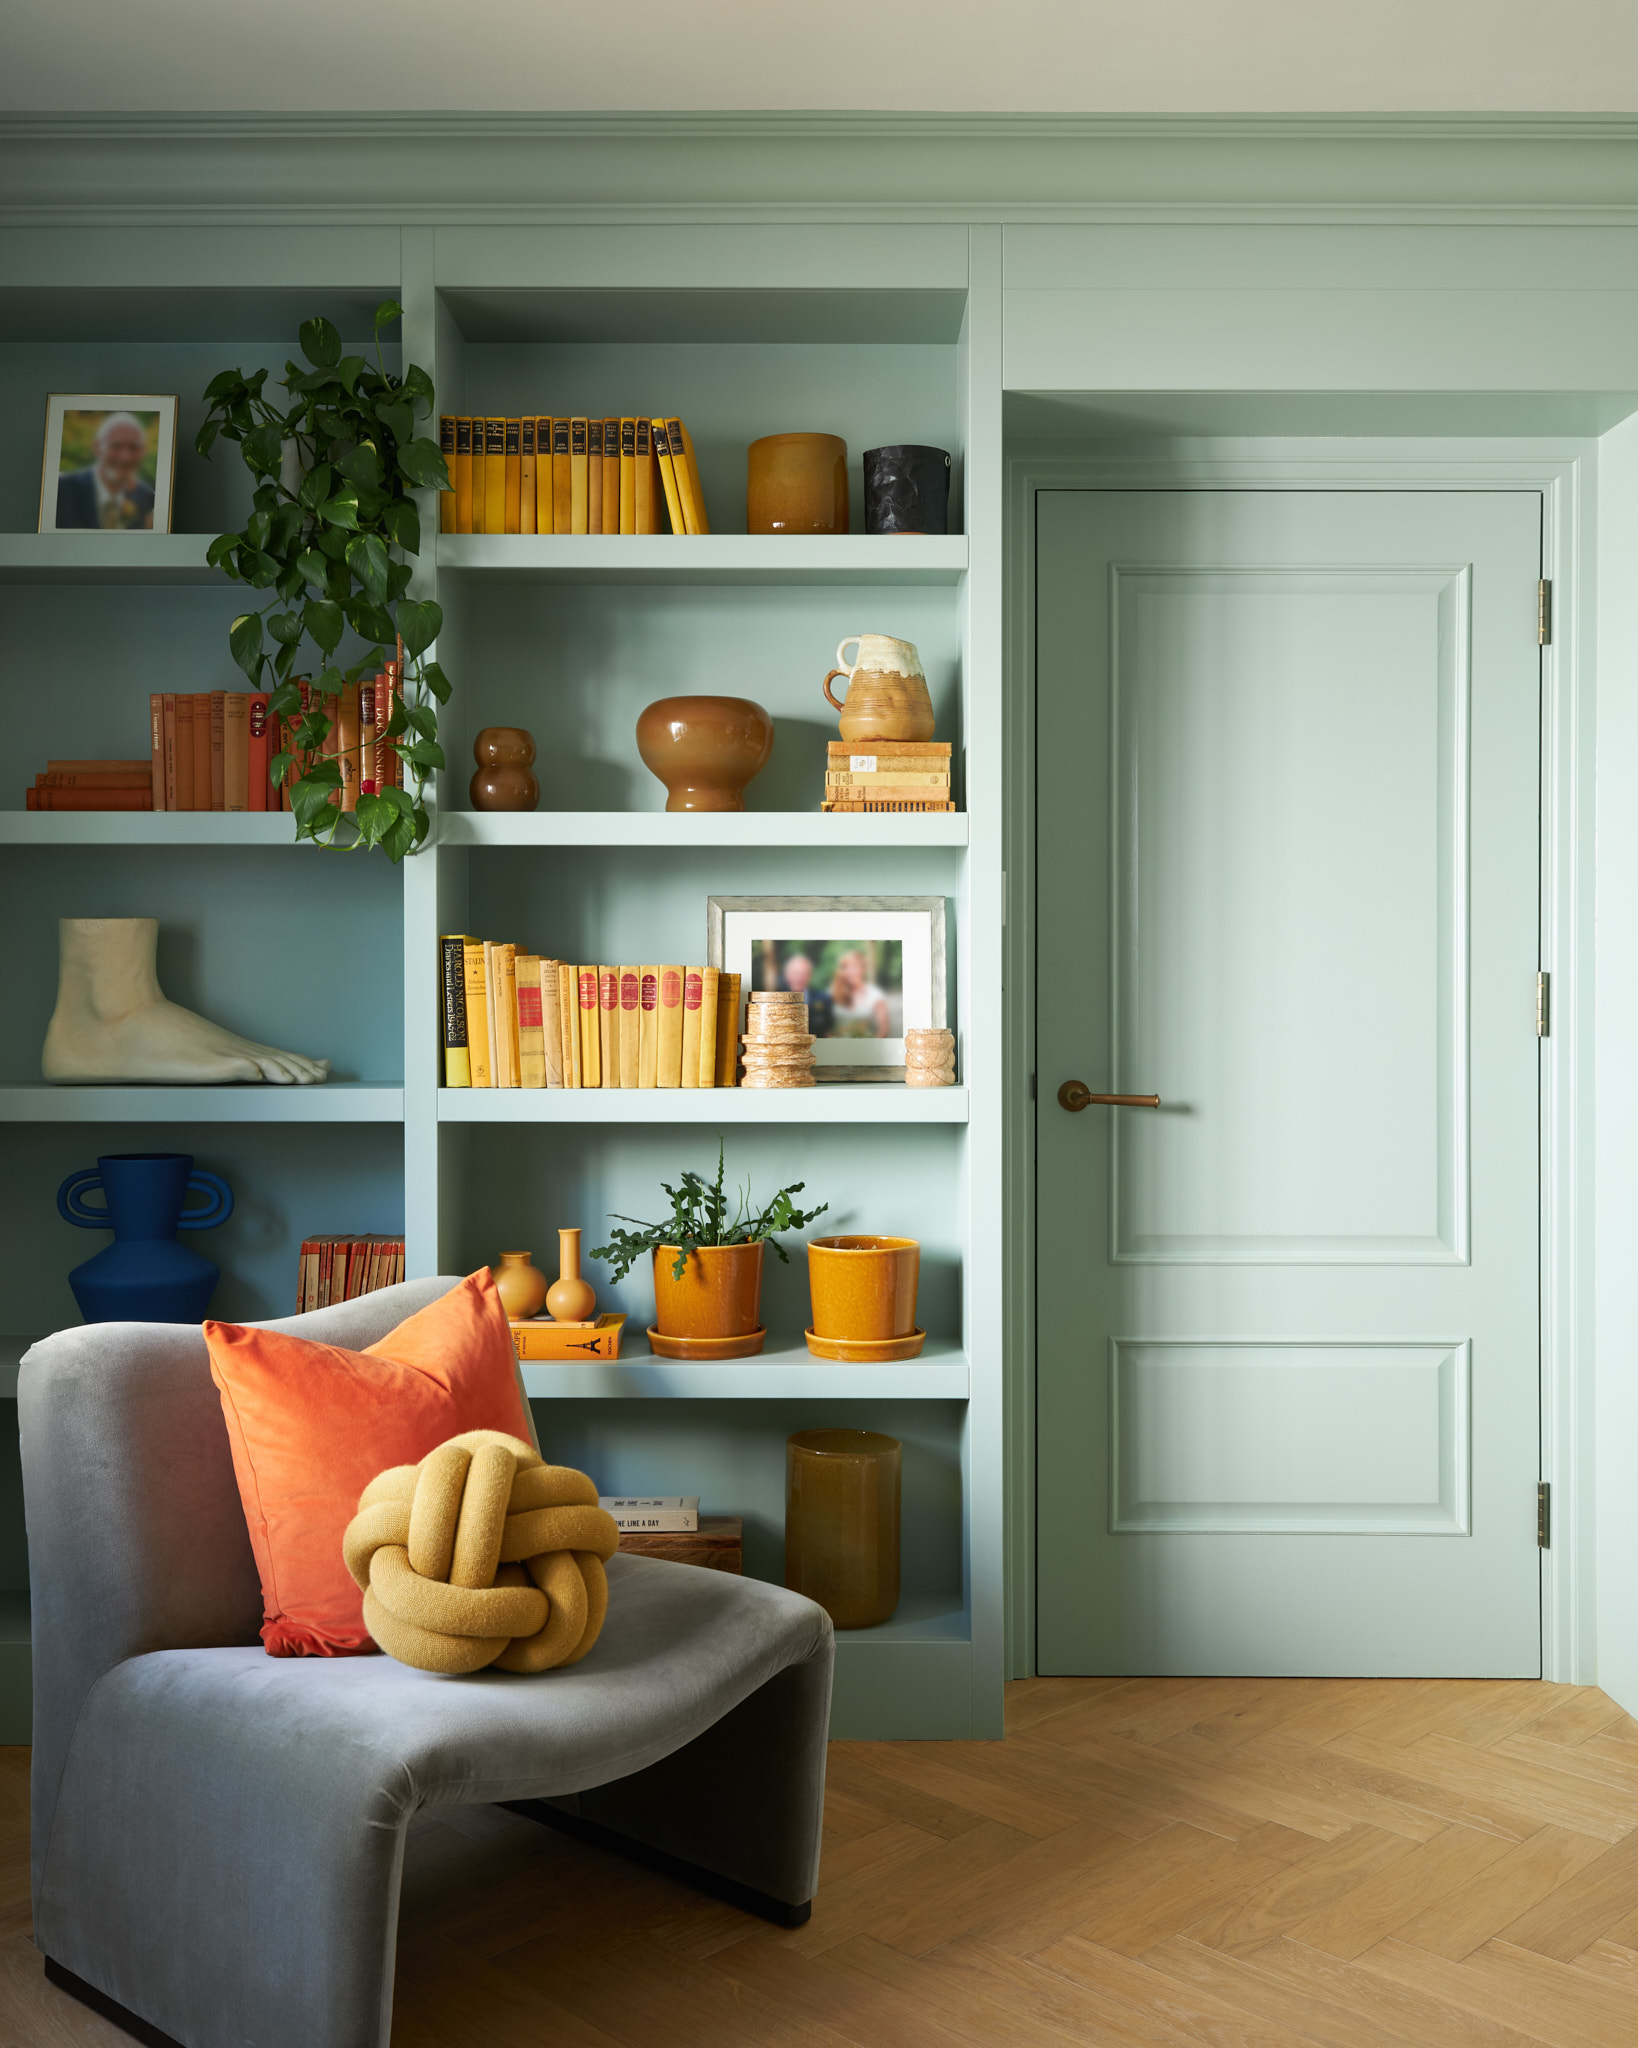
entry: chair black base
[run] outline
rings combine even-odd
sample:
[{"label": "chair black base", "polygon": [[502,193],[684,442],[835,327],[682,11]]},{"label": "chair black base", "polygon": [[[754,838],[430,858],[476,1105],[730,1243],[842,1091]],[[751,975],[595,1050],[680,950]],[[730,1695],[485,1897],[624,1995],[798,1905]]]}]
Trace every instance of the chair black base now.
[{"label": "chair black base", "polygon": [[647,1868],[788,1930],[803,1927],[811,1918],[811,1900],[795,1905],[634,1840],[587,1818],[563,1811],[546,1800],[499,1801],[506,1810]]},{"label": "chair black base", "polygon": [[182,2048],[175,2039],[47,1956],[44,1960],[44,1973],[48,1981],[139,2041],[147,2048]]}]

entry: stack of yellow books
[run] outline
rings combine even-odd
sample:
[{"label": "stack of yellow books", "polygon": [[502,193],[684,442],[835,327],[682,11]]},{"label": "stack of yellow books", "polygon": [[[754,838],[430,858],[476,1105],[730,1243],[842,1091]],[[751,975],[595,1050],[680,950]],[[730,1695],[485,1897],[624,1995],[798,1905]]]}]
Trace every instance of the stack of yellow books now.
[{"label": "stack of yellow books", "polygon": [[662,503],[673,535],[709,534],[693,441],[679,417],[492,417],[444,415],[441,419],[441,446],[453,488],[440,494],[440,531],[461,534],[660,534]]},{"label": "stack of yellow books", "polygon": [[950,742],[874,741],[830,742],[825,797],[821,807],[824,812],[953,812]]},{"label": "stack of yellow books", "polygon": [[708,967],[574,965],[462,934],[440,939],[441,1016],[446,1087],[557,1088],[709,1088],[737,1086],[741,977]]}]

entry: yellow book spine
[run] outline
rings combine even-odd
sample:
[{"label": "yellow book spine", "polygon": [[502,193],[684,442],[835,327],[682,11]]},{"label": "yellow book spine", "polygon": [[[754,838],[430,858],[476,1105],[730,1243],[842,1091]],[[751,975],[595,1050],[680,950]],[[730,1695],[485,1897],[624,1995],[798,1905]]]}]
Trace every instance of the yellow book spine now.
[{"label": "yellow book spine", "polygon": [[660,502],[660,488],[658,468],[653,448],[652,423],[646,418],[637,418],[634,427],[635,460],[634,469],[635,532],[641,536],[659,532]]},{"label": "yellow book spine", "polygon": [[718,993],[716,1059],[716,1086],[726,1088],[736,1087],[738,1078],[738,1046],[740,1031],[741,975],[726,973],[721,974]]},{"label": "yellow book spine", "polygon": [[599,1051],[601,1070],[601,1084],[604,1089],[614,1089],[620,1086],[620,1047],[619,1024],[620,977],[618,968],[603,966],[598,969],[599,1003]]},{"label": "yellow book spine", "polygon": [[489,1052],[490,1043],[484,945],[482,941],[467,939],[463,946],[468,1055],[470,1070],[470,1085],[475,1088],[493,1087],[495,1083]]},{"label": "yellow book spine", "polygon": [[684,979],[685,970],[679,966],[662,966],[659,970],[659,1021],[657,1047],[656,1085],[661,1088],[679,1088],[682,1084],[682,1034]]},{"label": "yellow book spine", "polygon": [[619,1050],[619,1085],[624,1088],[637,1088],[640,1084],[640,968],[632,966],[619,968],[619,1001],[618,1024]]},{"label": "yellow book spine", "polygon": [[588,420],[579,417],[570,419],[570,533],[584,535],[588,530]]},{"label": "yellow book spine", "polygon": [[532,536],[536,531],[536,507],[537,491],[536,472],[537,424],[533,416],[520,420],[520,448],[519,533]]},{"label": "yellow book spine", "polygon": [[453,473],[455,488],[455,532],[465,534],[473,532],[473,419],[457,417],[456,422],[455,457]]},{"label": "yellow book spine", "polygon": [[716,1084],[717,1062],[717,1018],[720,977],[719,970],[707,966],[701,973],[701,997],[699,1021],[698,1066],[698,1085],[702,1088],[714,1088]]},{"label": "yellow book spine", "polygon": [[701,969],[688,967],[684,969],[680,1085],[685,1089],[698,1088],[700,1068],[699,1062],[703,990]]},{"label": "yellow book spine", "polygon": [[559,963],[558,984],[563,1080],[564,1087],[578,1089],[582,1086],[578,1004],[578,970],[572,963]]},{"label": "yellow book spine", "polygon": [[684,422],[676,418],[667,420],[667,434],[687,531],[691,535],[707,535],[711,530],[706,514],[693,443]]},{"label": "yellow book spine", "polygon": [[443,1082],[444,1087],[471,1087],[471,1068],[466,1039],[467,1026],[465,991],[465,935],[445,934],[439,939],[439,994],[444,1055]]},{"label": "yellow book spine", "polygon": [[547,1085],[541,978],[542,963],[539,956],[518,953],[515,960],[515,991],[519,1054],[519,1085],[524,1088],[541,1089]]},{"label": "yellow book spine", "polygon": [[640,1019],[637,1082],[638,1088],[654,1088],[657,1084],[659,1017],[659,979],[661,971],[658,966],[643,966],[640,970]]},{"label": "yellow book spine", "polygon": [[516,1086],[516,1074],[511,1061],[512,1021],[515,1017],[515,1000],[507,989],[504,968],[504,948],[501,942],[490,942],[486,947],[487,988],[492,1062],[497,1087],[511,1088]]},{"label": "yellow book spine", "polygon": [[554,417],[552,437],[553,459],[553,532],[560,535],[572,533],[572,478],[571,419]]},{"label": "yellow book spine", "polygon": [[617,418],[607,418],[603,421],[602,466],[602,534],[615,535],[621,532],[621,421]]},{"label": "yellow book spine", "polygon": [[549,536],[554,531],[553,424],[551,417],[538,417],[536,422],[536,533]]},{"label": "yellow book spine", "polygon": [[651,422],[653,450],[658,462],[671,533],[678,536],[686,534],[687,528],[665,421],[657,418]]},{"label": "yellow book spine", "polygon": [[618,531],[622,534],[633,534],[638,530],[636,524],[637,499],[636,484],[636,421],[634,417],[622,417],[619,423],[619,520]]},{"label": "yellow book spine", "polygon": [[543,957],[540,962],[540,994],[542,1013],[544,1085],[548,1088],[560,1088],[566,1085],[563,1067],[563,1054],[559,989],[559,962]]},{"label": "yellow book spine", "polygon": [[451,483],[450,489],[439,492],[440,532],[449,533],[457,531],[454,480],[454,467],[456,432],[456,416],[446,415],[440,417],[440,448]]},{"label": "yellow book spine", "polygon": [[502,417],[488,417],[485,422],[484,502],[484,532],[488,534],[503,534],[506,530],[506,420]]},{"label": "yellow book spine", "polygon": [[598,990],[598,967],[583,965],[577,971],[579,1015],[580,1071],[580,1085],[586,1089],[599,1088],[601,1084]]},{"label": "yellow book spine", "polygon": [[521,530],[520,522],[521,510],[521,420],[508,417],[504,422],[504,523],[504,531],[509,534],[518,534]]},{"label": "yellow book spine", "polygon": [[598,535],[603,532],[603,422],[599,419],[589,419],[587,425],[587,534]]}]

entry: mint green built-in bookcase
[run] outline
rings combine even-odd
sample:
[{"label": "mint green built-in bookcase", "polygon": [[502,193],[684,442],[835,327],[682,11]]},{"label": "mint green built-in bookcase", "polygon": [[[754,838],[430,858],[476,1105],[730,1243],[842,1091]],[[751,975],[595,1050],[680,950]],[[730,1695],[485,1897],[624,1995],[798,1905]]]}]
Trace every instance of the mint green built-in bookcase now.
[{"label": "mint green built-in bookcase", "polygon": [[[319,1231],[405,1229],[410,1274],[467,1271],[519,1245],[551,1264],[557,1226],[652,1210],[659,1179],[727,1147],[730,1173],[765,1189],[796,1178],[831,1209],[816,1227],[901,1231],[922,1241],[923,1358],[877,1369],[830,1364],[807,1354],[805,1260],[768,1265],[765,1355],[742,1363],[679,1365],[647,1356],[648,1280],[591,1276],[636,1334],[619,1364],[528,1367],[542,1443],[613,1491],[687,1491],[745,1519],[747,1570],[780,1579],[785,1436],[804,1425],[857,1422],[904,1442],[903,1604],[890,1624],[839,1638],[834,1733],[853,1736],[998,1736],[1002,1686],[1000,520],[999,230],[937,227],[500,227],[16,232],[0,252],[0,648],[12,787],[0,800],[12,977],[0,1020],[0,1222],[9,1253],[0,1396],[31,1337],[78,1321],[65,1273],[98,1243],[57,1218],[57,1182],[101,1151],[174,1146],[227,1177],[239,1203],[231,1223],[200,1242],[224,1267],[214,1311],[245,1319],[289,1313],[299,1239]],[[225,630],[243,595],[204,568],[205,546],[244,503],[235,462],[191,453],[204,382],[224,364],[283,366],[301,317],[322,310],[353,336],[388,294],[406,307],[394,348],[433,371],[442,411],[678,412],[694,434],[714,533],[706,538],[433,537],[418,581],[446,610],[438,657],[455,682],[432,843],[402,867],[293,846],[284,817],[29,815],[24,786],[53,753],[145,753],[148,691],[234,687]],[[827,1087],[803,1095],[471,1092],[441,1089],[434,941],[450,929],[508,937],[565,958],[702,958],[710,894],[942,894],[961,1085],[945,1091]],[[166,993],[254,1036],[332,1058],[323,1089],[47,1089],[37,1052],[53,1002],[59,916],[157,915]],[[836,728],[818,687],[841,638],[887,631],[920,646],[965,809],[942,817],[820,815],[826,740]],[[39,535],[32,531],[46,393],[66,389],[177,390],[183,400],[172,536]],[[670,817],[633,744],[641,706],[678,690],[752,695],[775,714],[777,745],[741,816]],[[754,437],[792,429],[838,432],[850,444],[855,532],[826,540],[745,535],[744,449]],[[865,536],[859,456],[882,441],[931,441],[956,457],[951,535],[913,540]],[[0,1740],[26,1736],[26,1556],[13,1454],[0,1436]],[[467,807],[472,732],[496,721],[526,724],[538,738],[542,803],[531,816],[478,816]]]}]

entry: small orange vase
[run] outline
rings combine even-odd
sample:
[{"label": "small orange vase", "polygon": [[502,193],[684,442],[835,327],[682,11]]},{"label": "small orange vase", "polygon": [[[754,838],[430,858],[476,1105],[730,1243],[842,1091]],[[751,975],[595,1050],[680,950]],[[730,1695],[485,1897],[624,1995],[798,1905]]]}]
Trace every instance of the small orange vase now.
[{"label": "small orange vase", "polygon": [[902,1237],[860,1235],[822,1238],[809,1241],[808,1256],[813,1329],[817,1337],[853,1341],[877,1341],[906,1337],[915,1331],[920,1242]]},{"label": "small orange vase", "polygon": [[547,1294],[547,1276],[533,1266],[530,1252],[504,1252],[499,1264],[492,1268],[496,1288],[510,1321],[528,1320],[538,1315]]},{"label": "small orange vase", "polygon": [[760,1328],[760,1296],[764,1245],[760,1243],[699,1248],[689,1255],[682,1279],[674,1277],[677,1248],[661,1247],[653,1253],[657,1330],[666,1337],[697,1341],[745,1339]]}]

